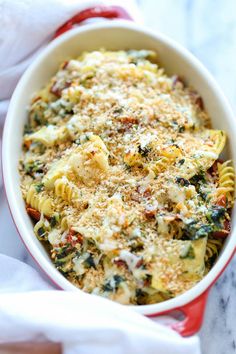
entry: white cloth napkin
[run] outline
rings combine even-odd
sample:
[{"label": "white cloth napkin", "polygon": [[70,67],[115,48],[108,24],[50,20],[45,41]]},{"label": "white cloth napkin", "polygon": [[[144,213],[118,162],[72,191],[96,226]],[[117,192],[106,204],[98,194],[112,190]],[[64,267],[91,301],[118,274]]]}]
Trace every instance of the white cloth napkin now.
[{"label": "white cloth napkin", "polygon": [[[108,300],[79,292],[66,292],[55,290],[32,268],[25,264],[7,256],[0,255],[0,343],[33,340],[49,340],[63,343],[64,353],[69,354],[75,353],[86,354],[97,353],[112,354],[156,354],[200,354],[199,340],[196,336],[189,338],[183,338],[163,323],[160,318],[156,322],[136,313],[131,309],[112,302]],[[119,1],[99,0],[93,1],[71,0],[0,0],[0,115],[0,133],[11,95],[21,75],[40,50],[49,42],[58,27],[79,11],[97,4],[123,4],[136,21],[141,21],[140,16],[133,0]],[[0,239],[7,238],[0,223]]]},{"label": "white cloth napkin", "polygon": [[63,354],[90,354],[94,353],[101,354],[200,354],[199,343],[197,336],[184,339],[168,327],[155,322],[135,312],[127,307],[117,304],[103,298],[79,292],[69,292],[54,290],[40,276],[33,268],[11,257],[0,255],[0,337],[0,343],[9,342],[49,340],[63,343]]}]

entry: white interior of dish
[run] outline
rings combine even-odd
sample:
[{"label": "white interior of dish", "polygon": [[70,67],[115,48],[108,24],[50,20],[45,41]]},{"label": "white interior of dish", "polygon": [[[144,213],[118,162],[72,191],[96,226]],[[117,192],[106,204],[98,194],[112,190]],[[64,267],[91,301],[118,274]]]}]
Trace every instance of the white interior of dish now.
[{"label": "white interior of dish", "polygon": [[[8,113],[4,131],[3,146],[3,163],[4,181],[10,208],[16,225],[23,240],[32,255],[47,274],[63,289],[77,289],[56,270],[43,246],[34,235],[31,221],[26,212],[19,185],[18,162],[21,152],[23,128],[27,118],[27,112],[26,108],[29,104],[31,95],[43,86],[57,70],[59,64],[65,59],[78,56],[82,51],[88,51],[103,48],[114,50],[125,49],[152,49],[158,53],[158,58],[169,74],[177,74],[185,77],[189,83],[200,93],[204,100],[205,106],[211,117],[214,128],[224,129],[228,134],[230,142],[227,147],[226,157],[236,161],[236,149],[233,144],[236,138],[236,129],[233,114],[226,100],[214,80],[204,68],[191,54],[171,40],[158,33],[154,33],[138,25],[124,21],[115,21],[88,25],[72,30],[51,43],[37,58],[22,77],[13,95]],[[224,249],[215,265],[206,277],[194,287],[180,296],[162,303],[151,305],[135,306],[135,309],[144,314],[150,314],[164,311],[184,305],[202,293],[215,279],[224,267],[235,249],[236,242],[235,231],[235,217],[233,217],[233,230],[225,245]]]}]

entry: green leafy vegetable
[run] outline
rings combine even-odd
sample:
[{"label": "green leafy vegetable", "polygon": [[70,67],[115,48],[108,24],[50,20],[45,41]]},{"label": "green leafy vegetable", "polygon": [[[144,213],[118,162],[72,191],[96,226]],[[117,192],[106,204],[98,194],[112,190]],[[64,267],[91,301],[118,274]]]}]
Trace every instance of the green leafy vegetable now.
[{"label": "green leafy vegetable", "polygon": [[36,124],[39,125],[42,123],[41,119],[38,113],[36,111],[33,116],[33,119]]},{"label": "green leafy vegetable", "polygon": [[113,278],[115,283],[115,288],[117,288],[120,284],[120,283],[124,281],[124,278],[121,276],[116,274],[116,276],[115,274]]},{"label": "green leafy vegetable", "polygon": [[185,127],[184,126],[180,126],[178,130],[179,133],[183,133],[185,131]]},{"label": "green leafy vegetable", "polygon": [[190,243],[186,245],[185,244],[181,251],[180,256],[181,259],[186,259],[186,258],[190,259],[194,259],[195,257],[194,249],[193,248],[191,244]]},{"label": "green leafy vegetable", "polygon": [[190,182],[184,178],[180,177],[176,177],[176,181],[179,185],[184,186],[189,186],[190,184]]},{"label": "green leafy vegetable", "polygon": [[140,305],[145,304],[147,299],[147,293],[141,289],[139,287],[135,292],[137,304]]},{"label": "green leafy vegetable", "polygon": [[226,209],[224,207],[215,205],[210,208],[207,214],[207,218],[210,222],[219,227],[221,226],[221,222],[225,217]]},{"label": "green leafy vegetable", "polygon": [[147,157],[148,155],[151,150],[151,149],[146,146],[142,147],[141,146],[140,144],[138,147],[138,151],[142,157]]},{"label": "green leafy vegetable", "polygon": [[52,216],[50,220],[50,225],[52,228],[56,226],[58,223],[60,218],[59,214],[56,214]]},{"label": "green leafy vegetable", "polygon": [[111,292],[116,291],[121,283],[125,280],[123,277],[117,274],[115,274],[112,279],[111,279],[104,284],[102,288],[104,290],[102,291]]},{"label": "green leafy vegetable", "polygon": [[44,238],[45,234],[46,236],[46,231],[44,227],[40,227],[37,232],[37,234],[40,239]]},{"label": "green leafy vegetable", "polygon": [[185,161],[185,159],[181,159],[181,161],[180,159],[178,163],[181,165],[183,165]]},{"label": "green leafy vegetable", "polygon": [[185,224],[183,228],[183,239],[197,240],[197,239],[208,236],[208,235],[214,231],[212,225],[208,224],[201,224],[199,225],[196,220],[192,220],[191,222]]},{"label": "green leafy vegetable", "polygon": [[25,124],[24,129],[24,135],[27,134],[31,134],[33,132],[32,128],[29,124]]},{"label": "green leafy vegetable", "polygon": [[113,287],[111,286],[110,282],[106,282],[102,287],[103,291],[106,292],[112,292],[113,291]]},{"label": "green leafy vegetable", "polygon": [[42,171],[43,173],[43,165],[40,161],[36,160],[35,161],[29,162],[24,165],[24,168],[27,174],[31,175],[35,172],[41,173]]},{"label": "green leafy vegetable", "polygon": [[193,239],[197,239],[208,236],[209,234],[213,232],[213,229],[211,225],[205,224],[201,226],[197,231],[195,235],[195,238]]},{"label": "green leafy vegetable", "polygon": [[42,191],[44,187],[44,184],[42,183],[37,183],[36,185],[35,183],[35,188],[37,192],[38,193]]},{"label": "green leafy vegetable", "polygon": [[85,259],[84,264],[85,266],[89,268],[91,267],[96,268],[96,266],[93,258],[91,254],[89,253],[88,257]]}]

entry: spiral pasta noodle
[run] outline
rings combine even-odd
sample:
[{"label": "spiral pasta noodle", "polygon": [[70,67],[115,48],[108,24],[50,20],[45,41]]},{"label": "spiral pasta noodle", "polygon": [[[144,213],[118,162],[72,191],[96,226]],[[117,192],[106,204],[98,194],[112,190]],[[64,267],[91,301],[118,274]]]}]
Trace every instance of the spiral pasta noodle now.
[{"label": "spiral pasta noodle", "polygon": [[65,177],[64,177],[56,180],[54,185],[55,189],[55,195],[58,197],[60,197],[65,201],[69,203],[71,203],[77,206],[79,205],[79,191],[77,187]]},{"label": "spiral pasta noodle", "polygon": [[217,165],[219,177],[219,186],[217,189],[217,196],[225,195],[226,196],[229,203],[233,204],[234,198],[235,177],[235,173],[233,165],[231,160],[229,160],[222,163],[218,163]]},{"label": "spiral pasta noodle", "polygon": [[209,238],[207,242],[205,258],[205,262],[209,261],[212,257],[217,256],[219,252],[222,247],[222,241],[221,239],[217,239]]},{"label": "spiral pasta noodle", "polygon": [[43,214],[49,217],[53,215],[54,208],[52,199],[43,192],[37,192],[34,184],[32,184],[29,188],[27,192],[26,199],[27,204],[31,206],[33,208],[37,210]]}]

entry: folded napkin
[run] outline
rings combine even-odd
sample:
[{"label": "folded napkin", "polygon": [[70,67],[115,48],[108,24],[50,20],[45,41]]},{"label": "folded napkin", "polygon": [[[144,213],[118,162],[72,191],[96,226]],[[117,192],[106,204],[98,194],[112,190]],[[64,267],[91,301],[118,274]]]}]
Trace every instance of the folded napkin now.
[{"label": "folded napkin", "polygon": [[[172,322],[170,318],[151,320],[129,308],[99,297],[79,292],[67,292],[55,290],[38,272],[26,264],[4,255],[0,255],[0,343],[24,341],[43,341],[48,340],[62,343],[64,353],[69,354],[76,353],[85,354],[90,353],[115,354],[156,354],[200,354],[199,337],[183,338],[165,324]],[[30,63],[52,38],[57,28],[70,18],[81,10],[99,4],[115,5],[115,1],[50,0],[45,1],[37,0],[0,0],[0,55],[1,59],[0,64],[0,138],[3,123],[11,95],[21,75]],[[140,16],[133,0],[129,0],[122,3],[131,14],[134,19],[140,22]],[[0,250],[7,235],[1,222],[0,231],[0,236],[3,241]],[[0,210],[2,219],[6,212],[1,207],[6,201],[0,200]]]},{"label": "folded napkin", "polygon": [[29,340],[42,341],[49,340],[55,342],[61,342],[63,346],[63,354],[77,353],[84,354],[111,354],[191,354],[200,354],[198,337],[183,338],[168,327],[155,322],[135,312],[131,309],[94,295],[88,295],[82,292],[69,292],[55,290],[31,267],[11,257],[0,255],[0,337],[0,343],[9,342],[31,341]]}]

